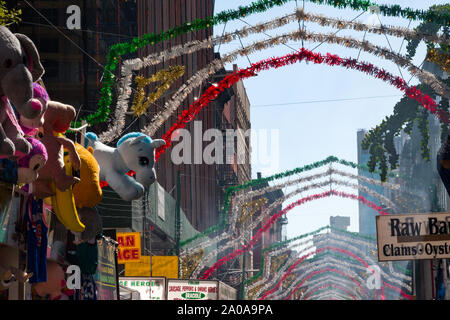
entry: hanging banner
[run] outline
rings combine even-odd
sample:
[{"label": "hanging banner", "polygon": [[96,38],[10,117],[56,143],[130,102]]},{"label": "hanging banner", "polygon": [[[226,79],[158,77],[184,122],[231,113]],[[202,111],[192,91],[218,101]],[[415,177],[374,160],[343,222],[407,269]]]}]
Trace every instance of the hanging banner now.
[{"label": "hanging banner", "polygon": [[112,244],[104,240],[97,241],[98,251],[98,265],[97,272],[94,277],[96,283],[97,289],[97,300],[117,300],[116,273],[116,268],[114,252],[116,247]]},{"label": "hanging banner", "polygon": [[119,277],[119,284],[132,290],[138,291],[140,294],[140,300],[165,300],[165,278],[161,277]]},{"label": "hanging banner", "polygon": [[410,214],[377,216],[376,218],[378,249],[378,261],[384,261],[409,260],[434,259],[450,258],[450,213],[430,213],[428,214]]},{"label": "hanging banner", "polygon": [[218,300],[218,281],[203,280],[201,281],[189,280],[185,280],[167,279],[167,300]]},{"label": "hanging banner", "polygon": [[128,233],[117,233],[117,242],[119,243],[118,252],[118,263],[123,264],[127,262],[137,262],[141,260],[141,234],[138,232],[132,232]]}]

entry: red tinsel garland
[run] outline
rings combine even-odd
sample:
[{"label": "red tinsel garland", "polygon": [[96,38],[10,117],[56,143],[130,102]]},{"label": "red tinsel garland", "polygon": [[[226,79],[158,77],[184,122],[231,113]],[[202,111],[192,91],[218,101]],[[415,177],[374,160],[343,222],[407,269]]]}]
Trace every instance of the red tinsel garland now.
[{"label": "red tinsel garland", "polygon": [[[269,295],[276,291],[294,269],[311,255],[321,253],[322,251],[329,250],[340,252],[348,255],[353,257],[362,263],[366,268],[368,265],[366,262],[358,256],[355,255],[351,252],[347,250],[331,246],[320,248],[303,256],[296,261],[287,271],[283,276],[272,289],[268,290],[259,300],[263,300]],[[285,300],[289,300],[293,293],[303,284],[304,280],[294,288]],[[367,295],[367,292],[364,287],[363,287],[355,280],[360,289]],[[313,275],[316,273],[312,273],[312,277]]]},{"label": "red tinsel garland", "polygon": [[[401,90],[409,97],[417,101],[424,107],[432,113],[437,115],[441,122],[450,124],[450,118],[447,112],[437,108],[435,101],[415,87],[409,87],[402,78],[394,76],[388,72],[373,65],[365,62],[360,62],[356,59],[346,58],[341,58],[337,55],[333,55],[328,52],[326,56],[319,53],[315,53],[302,47],[298,52],[286,55],[282,57],[272,58],[255,63],[250,67],[246,69],[241,69],[227,76],[217,84],[213,85],[206,90],[203,95],[192,104],[187,110],[183,110],[176,123],[166,132],[162,138],[166,141],[166,144],[157,149],[155,153],[155,161],[158,161],[162,154],[172,145],[171,136],[178,129],[184,128],[186,124],[193,120],[197,114],[211,102],[217,98],[219,94],[239,81],[256,75],[261,71],[273,68],[277,68],[296,63],[303,60],[317,64],[321,64],[325,63],[331,66],[339,66],[360,71],[368,74],[387,82]],[[100,186],[107,186],[106,182],[102,181]]]},{"label": "red tinsel garland", "polygon": [[378,212],[382,215],[388,215],[381,207],[376,205],[372,202],[364,198],[364,197],[337,191],[335,190],[331,190],[320,194],[317,194],[305,197],[297,201],[292,203],[279,212],[275,213],[261,229],[259,229],[249,242],[240,249],[237,250],[220,259],[210,268],[202,275],[201,279],[208,279],[212,274],[216,270],[225,263],[250,250],[259,240],[264,232],[268,230],[277,220],[280,217],[288,212],[294,208],[307,202],[332,196],[333,195],[345,198],[357,200],[361,202],[365,205],[370,207]]},{"label": "red tinsel garland", "polygon": [[303,300],[307,300],[316,292],[323,289],[328,288],[334,288],[340,290],[344,292],[348,295],[354,300],[357,300],[356,296],[354,296],[351,292],[347,290],[343,287],[338,285],[333,284],[329,283],[331,284],[325,284],[318,287],[311,291]]},{"label": "red tinsel garland", "polygon": [[196,115],[223,91],[241,80],[254,76],[261,71],[273,68],[277,68],[296,63],[303,60],[317,64],[321,64],[325,63],[331,66],[339,66],[360,71],[373,76],[387,82],[401,90],[410,98],[418,101],[424,107],[432,113],[436,114],[443,123],[450,124],[450,118],[448,113],[442,110],[438,110],[435,101],[415,87],[409,87],[403,79],[392,74],[369,63],[361,62],[356,59],[346,58],[341,58],[336,55],[327,54],[326,56],[319,53],[315,53],[302,47],[298,52],[286,55],[282,57],[272,58],[255,63],[250,67],[246,69],[241,69],[227,76],[217,84],[210,87],[205,91],[201,98],[195,101],[188,109],[183,111],[178,120],[166,133],[162,138],[166,141],[165,145],[157,149],[155,157],[157,162],[160,157],[171,145],[171,137],[174,131],[181,128],[184,128],[186,124],[194,119]]}]

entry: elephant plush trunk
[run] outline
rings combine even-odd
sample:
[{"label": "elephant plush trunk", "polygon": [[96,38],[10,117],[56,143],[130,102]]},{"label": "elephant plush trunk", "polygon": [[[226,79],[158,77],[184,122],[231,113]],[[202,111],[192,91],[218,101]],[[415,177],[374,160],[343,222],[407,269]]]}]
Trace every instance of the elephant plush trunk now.
[{"label": "elephant plush trunk", "polygon": [[33,89],[32,85],[33,81],[32,76],[27,67],[23,64],[19,64],[9,71],[1,81],[1,85],[3,93],[10,101],[22,116],[28,119],[34,119],[40,116],[43,106],[39,101],[33,98]]}]

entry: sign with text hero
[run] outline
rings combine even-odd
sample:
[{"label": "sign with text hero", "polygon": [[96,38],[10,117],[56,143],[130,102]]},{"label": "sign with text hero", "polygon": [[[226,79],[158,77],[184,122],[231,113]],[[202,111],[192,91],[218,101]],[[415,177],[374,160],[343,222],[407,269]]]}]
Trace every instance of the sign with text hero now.
[{"label": "sign with text hero", "polygon": [[450,213],[430,213],[426,214],[411,214],[376,216],[378,250],[378,261],[412,260],[444,258],[450,258]]},{"label": "sign with text hero", "polygon": [[118,264],[123,264],[129,262],[137,262],[141,260],[141,234],[138,232],[132,232],[128,233],[117,233],[116,239],[119,244],[118,249]]}]

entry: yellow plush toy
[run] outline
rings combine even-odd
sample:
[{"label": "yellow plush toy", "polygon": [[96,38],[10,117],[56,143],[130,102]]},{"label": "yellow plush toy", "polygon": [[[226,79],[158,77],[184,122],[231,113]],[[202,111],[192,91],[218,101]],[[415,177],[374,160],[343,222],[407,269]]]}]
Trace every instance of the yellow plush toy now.
[{"label": "yellow plush toy", "polygon": [[100,186],[100,180],[99,176],[100,168],[96,160],[93,155],[93,151],[92,146],[86,149],[76,142],[75,147],[81,159],[80,178],[80,182],[74,185],[73,190],[73,194],[77,208],[94,207],[102,200],[102,190]]}]

